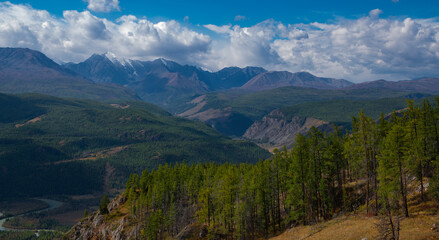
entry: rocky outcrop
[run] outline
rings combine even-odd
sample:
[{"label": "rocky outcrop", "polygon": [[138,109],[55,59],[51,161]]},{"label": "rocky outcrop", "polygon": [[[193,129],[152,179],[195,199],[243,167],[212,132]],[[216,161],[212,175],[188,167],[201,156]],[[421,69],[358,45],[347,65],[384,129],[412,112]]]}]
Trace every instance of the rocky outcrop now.
[{"label": "rocky outcrop", "polygon": [[126,198],[121,195],[109,203],[108,207],[110,214],[106,215],[102,215],[98,211],[83,219],[78,223],[65,235],[63,239],[81,240],[96,239],[124,240],[127,239],[136,239],[135,227],[129,225],[129,215],[120,211],[121,206],[126,202]]},{"label": "rocky outcrop", "polygon": [[247,129],[243,137],[271,147],[281,147],[285,145],[287,148],[291,148],[298,133],[306,134],[309,129],[314,126],[325,131],[330,131],[333,129],[332,125],[325,121],[309,117],[299,117],[295,116],[290,119],[286,119],[285,115],[279,110],[275,110],[261,120],[254,123]]}]

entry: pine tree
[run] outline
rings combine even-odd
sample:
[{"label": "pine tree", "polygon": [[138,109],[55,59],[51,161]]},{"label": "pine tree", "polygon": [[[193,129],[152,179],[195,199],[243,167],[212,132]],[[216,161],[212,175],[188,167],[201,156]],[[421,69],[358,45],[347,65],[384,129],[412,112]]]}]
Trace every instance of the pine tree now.
[{"label": "pine tree", "polygon": [[[405,154],[407,151],[407,135],[403,127],[399,122],[395,122],[384,140],[384,147],[380,156],[379,165],[380,183],[381,195],[388,200],[390,205],[399,208],[399,201],[402,202],[401,206],[404,217],[409,217],[407,199],[407,183],[406,176],[408,169],[408,163]],[[394,200],[393,196],[397,196]]]},{"label": "pine tree", "polygon": [[296,141],[293,148],[290,153],[291,162],[289,166],[289,175],[290,180],[289,185],[289,193],[286,199],[291,208],[289,216],[289,220],[292,221],[304,223],[310,223],[312,213],[308,210],[311,208],[309,198],[309,160],[309,153],[308,144],[305,136],[299,133],[296,137]]},{"label": "pine tree", "polygon": [[104,195],[102,199],[101,198],[100,209],[100,213],[103,214],[107,214],[109,213],[108,209],[109,199],[107,195]]}]

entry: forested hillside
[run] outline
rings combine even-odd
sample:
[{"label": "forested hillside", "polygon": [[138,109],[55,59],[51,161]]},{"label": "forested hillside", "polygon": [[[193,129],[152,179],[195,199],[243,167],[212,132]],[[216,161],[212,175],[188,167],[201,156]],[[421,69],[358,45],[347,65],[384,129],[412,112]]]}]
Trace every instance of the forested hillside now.
[{"label": "forested hillside", "polygon": [[50,194],[80,194],[123,186],[130,173],[155,168],[160,164],[182,162],[190,164],[205,162],[252,162],[269,157],[269,153],[250,142],[231,140],[204,124],[170,116],[169,113],[153,105],[142,102],[130,101],[118,104],[109,104],[85,100],[64,99],[37,94],[11,95],[0,94],[0,111],[7,114],[0,115],[0,189],[0,199],[12,196],[38,196]]},{"label": "forested hillside", "polygon": [[356,116],[361,109],[366,114],[373,119],[379,119],[381,113],[388,114],[395,110],[401,110],[407,107],[406,100],[408,98],[413,99],[416,106],[421,106],[424,99],[435,102],[434,101],[435,96],[431,96],[426,94],[412,94],[404,97],[382,98],[370,100],[359,100],[341,99],[325,101],[302,103],[291,106],[286,106],[279,109],[284,114],[286,119],[290,119],[293,117],[312,117],[333,123],[339,126],[343,126],[348,128],[352,128],[352,116]]},{"label": "forested hillside", "polygon": [[[414,106],[412,101],[407,101],[407,111],[395,112],[388,118],[382,115],[378,123],[361,112],[354,118],[352,132],[342,135],[339,130],[328,134],[313,128],[305,135],[298,135],[293,149],[276,151],[271,159],[252,164],[189,164],[163,165],[152,171],[145,170],[141,175],[132,174],[126,185],[125,194],[112,204],[107,215],[107,204],[101,205],[101,214],[106,214],[105,218],[98,214],[88,217],[70,231],[67,236],[73,239],[82,236],[111,236],[116,233],[123,237],[133,237],[140,239],[192,238],[197,239],[253,239],[277,234],[291,226],[314,224],[328,220],[342,213],[361,211],[367,216],[379,215],[378,238],[389,239],[399,239],[400,220],[412,216],[408,206],[409,192],[416,202],[423,202],[432,199],[439,201],[439,108],[433,108],[427,100],[419,107]],[[95,231],[112,225],[120,226],[116,232]],[[98,226],[85,229],[92,221],[99,222]],[[430,210],[437,214],[437,207]]]},{"label": "forested hillside", "polygon": [[[295,108],[300,108],[300,112],[309,114],[311,115],[300,115],[303,117],[316,117],[320,119],[328,121],[333,120],[319,118],[321,116],[331,110],[331,118],[339,121],[341,117],[345,122],[347,114],[350,122],[350,115],[356,113],[352,110],[358,111],[358,106],[363,106],[367,107],[373,105],[381,111],[397,109],[404,104],[406,98],[421,98],[429,96],[428,94],[422,94],[409,91],[386,89],[367,89],[331,90],[295,87],[282,87],[276,89],[254,92],[230,91],[210,93],[206,94],[201,101],[182,101],[186,104],[181,104],[177,107],[184,110],[180,116],[205,122],[224,134],[232,136],[242,136],[249,127],[256,121],[260,120],[266,115],[275,109],[292,107]],[[350,107],[349,112],[340,114],[339,110],[341,107],[350,105],[349,101],[353,101],[355,108]],[[307,103],[314,104],[311,113],[308,109]],[[336,101],[344,104],[338,105]],[[371,101],[376,99],[376,103]],[[325,110],[320,112],[323,107]]]}]

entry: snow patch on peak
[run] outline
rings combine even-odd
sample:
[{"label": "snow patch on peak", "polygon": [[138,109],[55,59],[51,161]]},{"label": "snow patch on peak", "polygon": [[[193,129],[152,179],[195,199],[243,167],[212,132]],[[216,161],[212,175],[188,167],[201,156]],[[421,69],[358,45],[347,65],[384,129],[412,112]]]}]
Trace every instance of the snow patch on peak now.
[{"label": "snow patch on peak", "polygon": [[113,53],[108,51],[104,54],[106,58],[112,62],[114,64],[119,64],[125,67],[129,66],[132,67],[133,67],[130,59],[125,59],[127,58],[120,57]]},{"label": "snow patch on peak", "polygon": [[166,66],[168,66],[168,63],[166,59],[162,58],[160,58],[161,62]]}]

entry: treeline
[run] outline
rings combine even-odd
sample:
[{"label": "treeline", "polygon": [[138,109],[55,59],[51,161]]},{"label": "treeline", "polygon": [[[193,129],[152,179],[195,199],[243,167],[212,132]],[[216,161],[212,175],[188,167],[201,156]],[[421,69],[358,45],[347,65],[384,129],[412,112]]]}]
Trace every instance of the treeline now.
[{"label": "treeline", "polygon": [[153,171],[144,171],[140,176],[133,174],[127,183],[125,194],[132,213],[132,221],[138,228],[138,239],[163,239],[167,237],[174,237],[189,225],[206,227],[207,237],[234,239],[252,239],[271,235],[297,224],[312,224],[330,219],[338,213],[355,211],[361,208],[366,214],[383,216],[383,223],[379,230],[382,238],[398,239],[399,219],[410,215],[407,202],[410,189],[418,189],[420,202],[426,199],[427,181],[429,195],[439,200],[439,159],[439,107],[433,108],[428,101],[424,101],[422,107],[417,107],[409,100],[408,107],[404,111],[396,112],[386,117],[382,115],[378,122],[361,113],[353,119],[353,129],[343,136],[338,129],[331,133],[325,133],[313,128],[305,135],[298,135],[293,149],[277,151],[271,159],[252,164],[199,164],[195,165],[177,164],[173,166],[164,165]]}]

